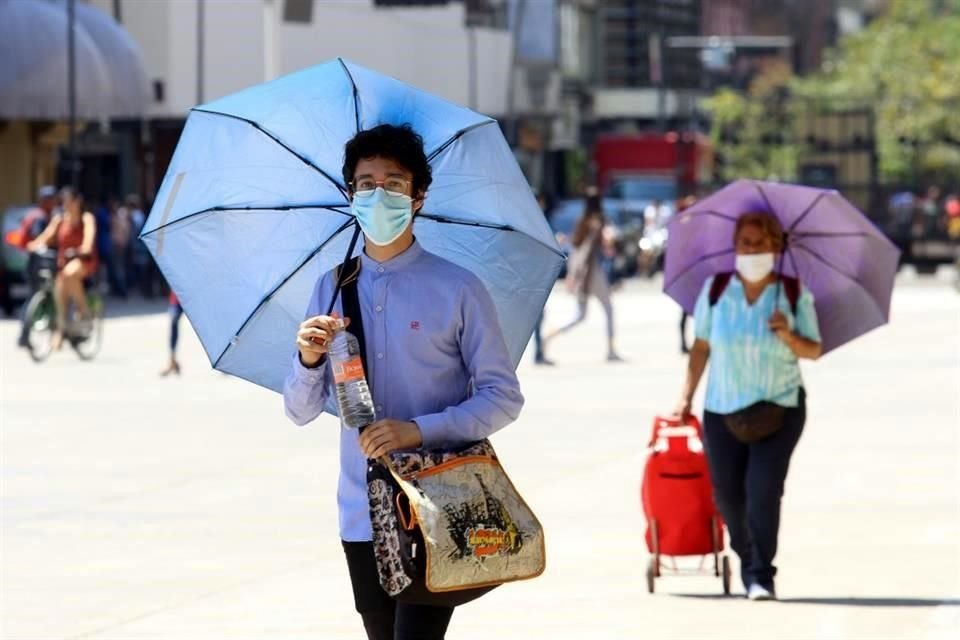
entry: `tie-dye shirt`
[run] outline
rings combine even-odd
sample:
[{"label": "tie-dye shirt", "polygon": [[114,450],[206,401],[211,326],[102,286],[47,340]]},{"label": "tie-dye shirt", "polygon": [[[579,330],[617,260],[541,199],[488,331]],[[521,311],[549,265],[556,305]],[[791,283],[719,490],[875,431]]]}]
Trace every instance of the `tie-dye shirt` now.
[{"label": "tie-dye shirt", "polygon": [[[768,285],[753,305],[748,304],[742,282],[734,275],[714,306],[710,306],[709,295],[713,277],[706,281],[695,306],[695,336],[710,344],[709,371],[704,409],[716,413],[725,414],[737,411],[763,399],[787,407],[797,407],[800,387],[803,383],[797,357],[769,328],[768,323],[774,311],[775,284]],[[809,290],[802,286],[795,318],[784,290],[781,284],[778,307],[787,318],[792,330],[806,338],[819,342],[820,337],[813,297]]]}]

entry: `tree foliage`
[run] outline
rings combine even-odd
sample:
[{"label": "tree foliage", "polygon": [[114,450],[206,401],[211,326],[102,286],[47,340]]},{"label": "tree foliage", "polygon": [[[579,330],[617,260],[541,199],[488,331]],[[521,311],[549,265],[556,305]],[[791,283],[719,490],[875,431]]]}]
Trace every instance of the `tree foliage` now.
[{"label": "tree foliage", "polygon": [[876,118],[876,137],[881,177],[887,180],[907,180],[916,175],[937,181],[960,180],[960,0],[893,0],[886,13],[872,22],[862,31],[844,38],[838,49],[829,54],[819,74],[795,81],[791,87],[794,95],[819,101],[828,109],[831,102],[857,100],[874,106]]},{"label": "tree foliage", "polygon": [[707,105],[712,118],[712,136],[729,174],[738,176],[795,178],[797,163],[804,153],[803,145],[793,140],[796,120],[808,108],[827,113],[857,107],[873,108],[880,180],[891,182],[929,181],[960,184],[960,0],[891,0],[886,13],[872,21],[866,28],[843,39],[836,50],[827,53],[821,72],[804,78],[791,78],[788,69],[769,67],[754,79],[746,95],[725,88],[712,97]]}]

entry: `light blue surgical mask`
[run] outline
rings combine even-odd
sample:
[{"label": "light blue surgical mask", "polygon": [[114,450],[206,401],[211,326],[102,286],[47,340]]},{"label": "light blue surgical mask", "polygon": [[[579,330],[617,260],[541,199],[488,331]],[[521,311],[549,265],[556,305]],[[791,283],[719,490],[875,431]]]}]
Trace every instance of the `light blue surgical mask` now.
[{"label": "light blue surgical mask", "polygon": [[355,194],[351,204],[351,211],[355,216],[363,232],[370,241],[379,246],[387,246],[399,238],[411,223],[413,217],[412,198],[408,195],[387,193],[381,186],[369,194]]}]

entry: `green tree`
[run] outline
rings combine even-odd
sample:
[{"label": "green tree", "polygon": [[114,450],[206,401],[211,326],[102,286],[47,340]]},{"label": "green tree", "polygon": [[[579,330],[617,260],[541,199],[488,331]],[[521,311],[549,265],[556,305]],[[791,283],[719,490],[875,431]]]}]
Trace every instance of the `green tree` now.
[{"label": "green tree", "polygon": [[789,85],[792,76],[788,66],[778,62],[769,64],[752,81],[746,95],[730,89],[722,89],[707,101],[706,107],[711,116],[711,139],[722,161],[722,178],[796,179],[798,150],[792,139],[794,108],[789,99]]},{"label": "green tree", "polygon": [[794,95],[810,100],[828,110],[831,104],[853,100],[874,106],[880,177],[885,180],[908,181],[915,177],[942,182],[960,181],[960,0],[892,0],[886,13],[872,22],[862,31],[844,38],[837,49],[829,54],[820,73],[793,82],[791,88]]}]

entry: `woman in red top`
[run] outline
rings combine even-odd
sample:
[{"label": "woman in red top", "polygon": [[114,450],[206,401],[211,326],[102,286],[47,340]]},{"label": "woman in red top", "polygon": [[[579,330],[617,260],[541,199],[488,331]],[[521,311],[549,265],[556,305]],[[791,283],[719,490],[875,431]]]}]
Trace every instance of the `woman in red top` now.
[{"label": "woman in red top", "polygon": [[84,280],[95,275],[99,266],[95,248],[96,222],[93,214],[83,210],[83,197],[69,186],[60,191],[63,212],[54,216],[47,227],[27,248],[33,250],[53,244],[57,250],[58,271],[55,292],[57,307],[57,328],[52,341],[52,347],[56,350],[62,346],[67,306],[71,302],[75,305],[81,317],[86,318],[90,316],[83,284]]}]

